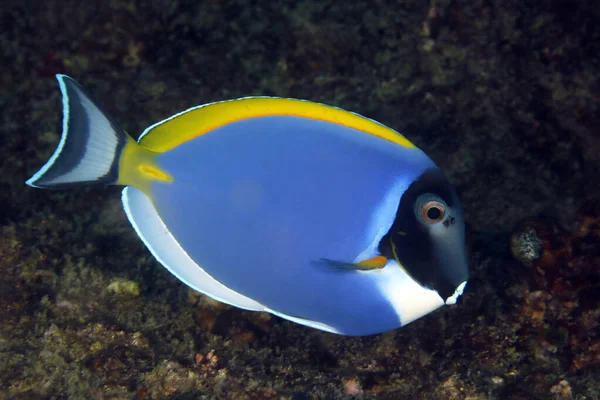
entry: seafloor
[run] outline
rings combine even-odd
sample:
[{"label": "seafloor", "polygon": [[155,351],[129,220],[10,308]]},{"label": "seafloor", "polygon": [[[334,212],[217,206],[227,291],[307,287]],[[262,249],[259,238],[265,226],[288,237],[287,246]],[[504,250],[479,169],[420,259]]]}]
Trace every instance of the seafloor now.
[{"label": "seafloor", "polygon": [[[0,398],[229,399],[596,399],[600,397],[600,212],[599,199],[600,143],[600,1],[509,0],[235,1],[4,0],[0,9],[0,120],[0,232]],[[25,187],[24,182],[51,155],[60,137],[61,106],[55,73],[67,73],[80,81],[130,133],[137,134],[150,124],[196,104],[249,95],[272,95],[302,98],[336,105],[372,117],[404,133],[437,162],[457,188],[466,213],[472,277],[458,306],[444,308],[397,331],[370,337],[350,338],[324,333],[276,318],[219,305],[191,292],[156,262],[132,230],[122,210],[118,188],[94,188],[66,191],[42,191]],[[512,247],[520,262],[511,257],[509,233],[514,232]]]}]

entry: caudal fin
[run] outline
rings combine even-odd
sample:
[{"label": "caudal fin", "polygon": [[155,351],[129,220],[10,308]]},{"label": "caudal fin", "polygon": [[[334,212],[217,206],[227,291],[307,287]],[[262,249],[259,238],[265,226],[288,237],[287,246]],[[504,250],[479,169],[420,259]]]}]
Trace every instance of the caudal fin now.
[{"label": "caudal fin", "polygon": [[31,186],[41,188],[58,188],[76,186],[84,184],[107,184],[116,183],[119,173],[119,162],[121,154],[128,141],[133,141],[92,99],[78,83],[66,75],[56,75],[62,92],[63,110],[63,128],[61,140],[55,152],[42,168],[25,183]]}]

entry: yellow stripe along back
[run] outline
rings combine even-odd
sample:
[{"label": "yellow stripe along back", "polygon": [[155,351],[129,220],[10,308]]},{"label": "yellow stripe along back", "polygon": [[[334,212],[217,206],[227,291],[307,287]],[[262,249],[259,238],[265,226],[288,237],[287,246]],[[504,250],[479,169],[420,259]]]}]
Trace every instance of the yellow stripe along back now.
[{"label": "yellow stripe along back", "polygon": [[294,99],[263,97],[250,97],[214,103],[192,108],[153,125],[144,131],[138,144],[153,152],[165,152],[185,142],[226,124],[249,118],[267,116],[293,116],[310,118],[340,124],[390,141],[405,147],[415,147],[411,142],[395,131],[383,125],[365,117],[334,107],[308,101]]}]

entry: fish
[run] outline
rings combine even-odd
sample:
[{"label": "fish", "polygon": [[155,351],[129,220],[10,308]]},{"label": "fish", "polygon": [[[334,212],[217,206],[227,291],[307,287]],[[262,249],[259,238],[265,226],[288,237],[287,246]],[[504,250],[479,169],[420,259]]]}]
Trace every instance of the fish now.
[{"label": "fish", "polygon": [[126,217],[156,260],[187,286],[219,301],[242,309],[268,313],[316,329],[346,336],[366,336],[397,329],[445,305],[454,305],[462,294],[469,277],[463,212],[456,191],[433,161],[426,154],[398,132],[378,122],[339,108],[305,100],[271,97],[251,97],[215,102],[193,107],[154,124],[143,131],[137,141],[127,134],[74,79],[60,73],[57,78],[62,95],[63,116],[61,141],[48,161],[26,182],[30,187],[51,189],[74,188],[86,185],[123,185],[122,201]]}]

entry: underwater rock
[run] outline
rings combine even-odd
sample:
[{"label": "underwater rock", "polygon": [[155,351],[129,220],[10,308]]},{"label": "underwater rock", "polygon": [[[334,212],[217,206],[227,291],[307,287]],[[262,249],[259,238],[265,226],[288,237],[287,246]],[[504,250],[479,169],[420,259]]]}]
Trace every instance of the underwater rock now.
[{"label": "underwater rock", "polygon": [[550,392],[560,399],[572,399],[573,397],[572,389],[568,381],[566,380],[561,380],[560,382],[555,385],[551,388]]},{"label": "underwater rock", "polygon": [[538,230],[538,224],[531,220],[528,220],[520,225],[510,236],[510,247],[513,257],[518,261],[525,265],[529,265],[540,258],[544,250],[543,240],[539,237]]},{"label": "underwater rock", "polygon": [[138,297],[140,293],[140,288],[138,282],[122,279],[118,279],[113,281],[107,286],[107,290],[112,293],[118,295],[125,295],[133,297]]}]

